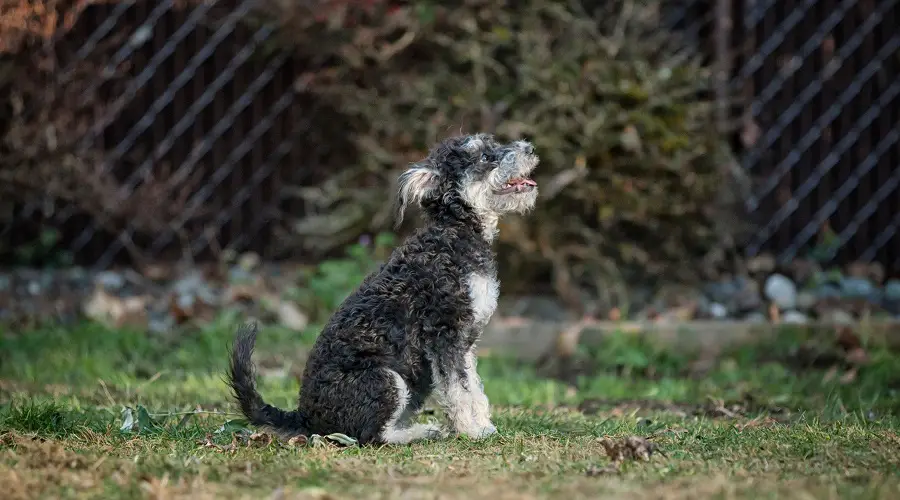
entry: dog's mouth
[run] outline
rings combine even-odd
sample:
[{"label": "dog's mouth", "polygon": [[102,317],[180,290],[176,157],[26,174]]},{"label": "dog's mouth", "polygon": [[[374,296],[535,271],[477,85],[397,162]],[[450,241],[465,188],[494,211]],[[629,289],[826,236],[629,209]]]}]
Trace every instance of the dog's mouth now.
[{"label": "dog's mouth", "polygon": [[527,192],[531,191],[537,187],[537,183],[533,180],[529,178],[515,178],[509,180],[501,189],[493,191],[495,194],[500,195],[506,194]]}]

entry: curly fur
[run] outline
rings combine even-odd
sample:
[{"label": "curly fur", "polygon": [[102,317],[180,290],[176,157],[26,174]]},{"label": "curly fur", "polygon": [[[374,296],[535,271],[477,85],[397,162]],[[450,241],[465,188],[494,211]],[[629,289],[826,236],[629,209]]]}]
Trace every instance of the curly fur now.
[{"label": "curly fur", "polygon": [[297,411],[286,412],[266,404],[256,390],[251,359],[256,327],[244,326],[239,330],[231,360],[230,383],[243,413],[254,425],[268,427],[283,435],[341,432],[355,437],[362,443],[402,443],[441,436],[444,430],[434,426],[412,423],[427,397],[434,392],[455,433],[480,438],[497,432],[490,419],[489,403],[476,370],[476,343],[496,307],[499,288],[492,245],[500,215],[513,212],[523,213],[533,208],[538,190],[528,177],[539,162],[530,144],[522,141],[502,145],[487,134],[449,138],[434,148],[426,159],[412,166],[400,176],[398,189],[399,219],[409,204],[420,206],[426,224],[394,251],[388,261],[341,304],[317,339],[305,366]]}]

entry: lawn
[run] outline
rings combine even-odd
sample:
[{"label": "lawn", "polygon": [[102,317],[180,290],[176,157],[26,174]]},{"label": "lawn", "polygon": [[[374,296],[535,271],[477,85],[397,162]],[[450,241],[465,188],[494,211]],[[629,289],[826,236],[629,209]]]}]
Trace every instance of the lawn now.
[{"label": "lawn", "polygon": [[[699,373],[691,359],[627,336],[617,336],[580,358],[581,373],[565,382],[544,376],[539,369],[493,353],[479,363],[500,433],[480,443],[461,438],[396,447],[343,446],[324,436],[304,443],[277,442],[244,427],[223,383],[224,365],[236,318],[224,318],[206,327],[162,337],[86,324],[75,328],[42,327],[18,332],[0,330],[0,478],[5,498],[70,497],[137,498],[693,498],[900,498],[900,356],[868,345],[868,363],[851,373],[837,362],[816,362],[796,353],[799,341],[787,335],[776,345],[746,347],[720,357]],[[261,331],[258,348],[262,392],[270,402],[286,408],[294,403],[304,354],[316,332],[299,335],[272,326]],[[631,438],[650,452],[646,459],[619,456]],[[441,418],[429,412],[422,419]]]}]

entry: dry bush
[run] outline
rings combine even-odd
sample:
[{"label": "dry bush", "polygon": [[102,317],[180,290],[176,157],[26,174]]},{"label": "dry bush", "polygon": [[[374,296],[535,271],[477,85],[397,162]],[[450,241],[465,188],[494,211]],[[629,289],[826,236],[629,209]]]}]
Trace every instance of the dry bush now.
[{"label": "dry bush", "polygon": [[[128,42],[129,27],[124,24],[102,40],[85,58],[79,59],[56,43],[65,36],[88,6],[116,0],[17,0],[5,0],[0,6],[0,103],[7,110],[0,118],[0,201],[0,223],[11,224],[17,222],[14,207],[30,203],[38,205],[46,217],[70,208],[70,213],[87,215],[96,226],[115,234],[130,224],[146,234],[168,230],[168,223],[180,215],[185,197],[195,188],[196,179],[190,178],[171,182],[165,168],[157,168],[134,189],[123,193],[121,184],[104,162],[105,152],[86,137],[108,123],[108,95],[117,93],[128,80],[128,61],[117,67],[109,67],[110,56]],[[126,246],[134,258],[140,258],[140,249],[126,241]],[[0,243],[0,254],[13,250]]]},{"label": "dry bush", "polygon": [[313,197],[323,216],[303,219],[296,225],[297,242],[314,241],[318,250],[343,243],[356,232],[387,227],[383,191],[404,163],[421,158],[431,143],[449,134],[487,129],[507,138],[532,138],[543,160],[537,176],[543,190],[536,213],[529,219],[513,219],[500,229],[506,284],[528,286],[550,278],[559,293],[578,305],[578,287],[608,292],[616,282],[633,280],[637,275],[691,280],[711,250],[731,247],[737,227],[729,185],[734,174],[722,131],[715,128],[708,70],[697,55],[659,27],[659,1],[529,1],[516,3],[473,0],[403,4],[377,0],[296,2],[269,0],[265,11],[284,24],[283,42],[307,57],[311,69],[297,78],[297,87],[329,102],[345,115],[359,153],[359,164],[336,172],[333,189],[302,191]]}]

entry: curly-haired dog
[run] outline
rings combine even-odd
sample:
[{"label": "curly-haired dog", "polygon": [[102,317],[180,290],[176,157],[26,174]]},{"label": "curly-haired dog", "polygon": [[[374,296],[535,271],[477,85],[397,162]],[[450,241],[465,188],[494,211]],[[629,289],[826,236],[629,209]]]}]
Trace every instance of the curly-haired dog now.
[{"label": "curly-haired dog", "polygon": [[421,206],[426,224],[394,251],[386,263],[343,302],[320,334],[308,358],[302,380],[298,411],[284,411],[265,403],[256,389],[251,358],[257,327],[246,325],[238,331],[231,359],[230,384],[243,413],[253,425],[265,427],[284,436],[341,432],[356,437],[360,443],[404,443],[443,435],[437,426],[413,423],[413,419],[433,390],[455,432],[477,439],[497,432],[490,418],[489,403],[476,370],[475,344],[496,308],[499,291],[492,242],[495,237],[499,218],[506,213],[525,213],[534,206],[537,196],[536,183],[529,177],[539,162],[532,145],[524,140],[502,145],[489,135],[481,134],[447,139],[399,177],[399,221],[409,203]]}]

